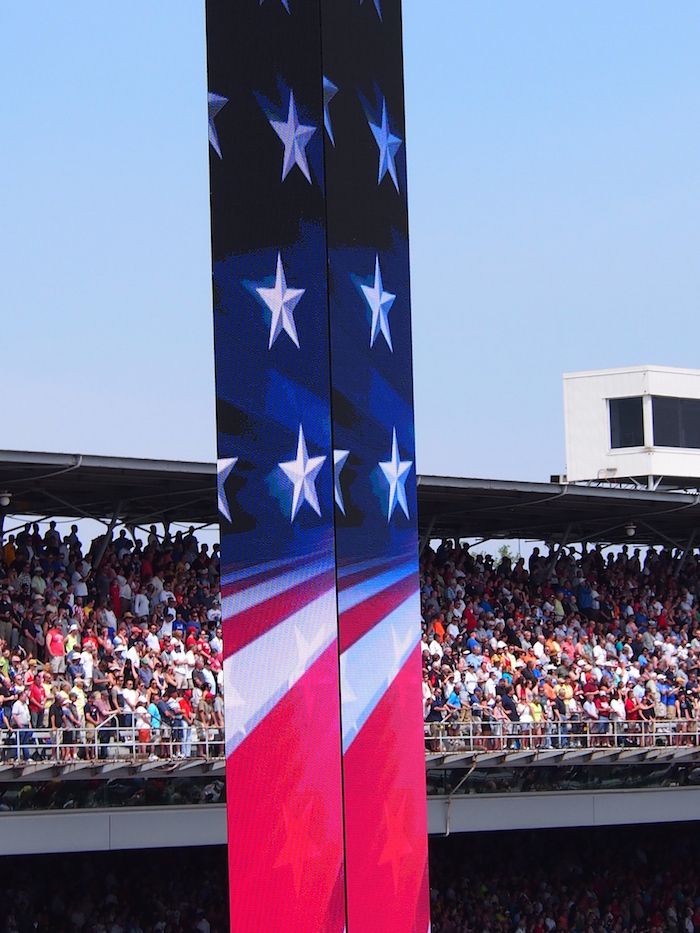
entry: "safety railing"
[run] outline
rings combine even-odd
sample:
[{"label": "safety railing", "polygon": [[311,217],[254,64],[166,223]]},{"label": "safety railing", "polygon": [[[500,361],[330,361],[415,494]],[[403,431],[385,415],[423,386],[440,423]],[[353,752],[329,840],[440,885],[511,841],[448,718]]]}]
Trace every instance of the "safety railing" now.
[{"label": "safety railing", "polygon": [[20,764],[28,762],[45,762],[66,765],[79,762],[105,763],[110,762],[135,763],[197,759],[215,762],[224,758],[224,742],[223,729],[207,725],[179,720],[159,728],[140,728],[124,714],[114,714],[97,726],[83,725],[74,729],[33,728],[0,730],[0,764]]},{"label": "safety railing", "polygon": [[540,723],[525,723],[483,718],[464,722],[447,720],[437,723],[425,723],[425,746],[428,754],[540,751],[590,749],[649,749],[657,747],[678,748],[700,746],[700,721],[687,719],[654,719],[642,721],[614,721],[585,719]]}]

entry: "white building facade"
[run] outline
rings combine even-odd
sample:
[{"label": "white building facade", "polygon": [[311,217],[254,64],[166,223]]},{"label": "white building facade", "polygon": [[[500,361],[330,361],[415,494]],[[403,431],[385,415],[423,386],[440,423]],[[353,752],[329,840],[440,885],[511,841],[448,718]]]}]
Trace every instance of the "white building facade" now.
[{"label": "white building facade", "polygon": [[652,487],[663,485],[694,487],[700,485],[700,371],[656,366],[641,366],[563,374],[567,476],[569,482],[601,481],[622,482],[632,479]]}]

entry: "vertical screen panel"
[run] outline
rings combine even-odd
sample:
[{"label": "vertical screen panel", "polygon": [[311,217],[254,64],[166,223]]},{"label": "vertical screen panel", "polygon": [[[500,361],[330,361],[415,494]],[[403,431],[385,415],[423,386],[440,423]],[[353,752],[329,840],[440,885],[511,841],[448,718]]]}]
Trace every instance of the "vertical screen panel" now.
[{"label": "vertical screen panel", "polygon": [[231,928],[238,933],[342,932],[345,926],[339,680],[333,524],[333,491],[323,158],[323,107],[318,3],[287,0],[207,0],[209,122],[220,514],[222,518],[227,779]]},{"label": "vertical screen panel", "polygon": [[429,923],[425,766],[421,701],[420,622],[412,373],[401,21],[399,0],[322,0],[323,60],[326,112],[325,161],[331,340],[332,410],[335,477],[345,833],[348,933],[427,933]]}]

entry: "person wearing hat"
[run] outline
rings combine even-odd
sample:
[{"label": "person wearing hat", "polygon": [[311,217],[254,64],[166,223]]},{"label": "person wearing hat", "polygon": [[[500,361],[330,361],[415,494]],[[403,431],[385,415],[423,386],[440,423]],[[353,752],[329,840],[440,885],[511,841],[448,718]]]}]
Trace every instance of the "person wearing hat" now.
[{"label": "person wearing hat", "polygon": [[72,650],[67,657],[67,663],[65,673],[70,683],[73,684],[78,677],[84,678],[84,672],[80,660],[80,655],[77,650]]},{"label": "person wearing hat", "polygon": [[43,597],[46,591],[47,585],[44,575],[44,571],[40,564],[35,569],[31,581],[30,586],[32,593]]},{"label": "person wearing hat", "polygon": [[75,649],[80,647],[81,642],[80,635],[80,627],[77,621],[71,621],[68,631],[68,635],[65,639],[65,652],[67,656]]}]

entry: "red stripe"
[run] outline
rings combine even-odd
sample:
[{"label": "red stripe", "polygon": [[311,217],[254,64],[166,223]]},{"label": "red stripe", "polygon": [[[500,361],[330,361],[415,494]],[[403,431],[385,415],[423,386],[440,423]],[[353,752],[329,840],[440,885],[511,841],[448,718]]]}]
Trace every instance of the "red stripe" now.
[{"label": "red stripe", "polygon": [[[425,755],[420,697],[421,646],[417,645],[343,756],[344,809],[347,897],[347,929],[364,933],[425,933],[428,929],[430,900],[428,883],[425,775]],[[368,890],[381,891],[380,898],[367,897]],[[367,767],[370,762],[382,762],[380,767]]]},{"label": "red stripe", "polygon": [[382,591],[341,614],[339,626],[339,638],[340,652],[343,653],[408,598],[416,591],[416,573],[412,570],[406,576]]},{"label": "red stripe", "polygon": [[226,582],[222,587],[222,597],[226,597],[266,581],[292,569],[308,562],[308,557],[303,557],[289,562],[276,564],[263,571],[235,580]]},{"label": "red stripe", "polygon": [[229,657],[332,588],[334,583],[334,570],[328,570],[306,581],[294,586],[275,596],[224,620],[224,656]]},{"label": "red stripe", "polygon": [[338,580],[338,588],[339,592],[367,580],[403,563],[407,563],[409,559],[405,556],[401,556],[389,561],[373,565],[369,568],[349,574],[346,576],[340,576]]},{"label": "red stripe", "polygon": [[[334,641],[226,760],[230,884],[230,929],[240,933],[342,933],[345,925],[343,858],[343,832],[340,725],[337,646]],[[420,690],[414,691],[420,716]],[[422,743],[422,724],[415,736]],[[423,806],[425,810],[425,780],[423,776]]]}]

